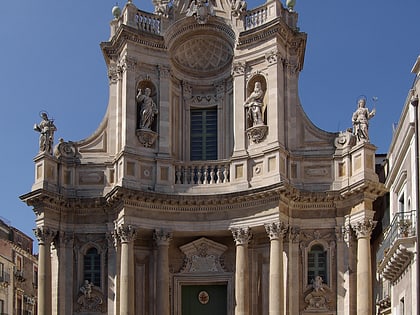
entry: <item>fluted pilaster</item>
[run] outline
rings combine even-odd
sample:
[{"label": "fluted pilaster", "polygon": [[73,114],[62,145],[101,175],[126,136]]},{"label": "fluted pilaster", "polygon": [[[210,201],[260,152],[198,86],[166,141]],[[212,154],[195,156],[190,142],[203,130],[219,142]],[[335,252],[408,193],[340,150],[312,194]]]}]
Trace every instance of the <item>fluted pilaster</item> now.
[{"label": "fluted pilaster", "polygon": [[157,256],[157,296],[156,313],[160,315],[170,315],[169,287],[169,245],[172,238],[172,233],[162,230],[155,230],[153,236],[158,249]]},{"label": "fluted pilaster", "polygon": [[372,314],[372,280],[371,261],[370,238],[372,232],[376,224],[377,223],[369,219],[366,219],[353,223],[352,227],[356,233],[358,246],[357,249],[357,315],[368,315]]},{"label": "fluted pilaster", "polygon": [[265,227],[267,233],[270,239],[270,269],[269,292],[269,315],[284,315],[284,289],[283,266],[283,239],[288,229],[286,224],[282,222],[276,222],[274,223],[266,224]]},{"label": "fluted pilaster", "polygon": [[51,271],[51,243],[56,235],[56,231],[51,230],[47,227],[39,227],[34,230],[34,233],[38,241],[39,252],[38,261],[38,314],[51,315],[52,313],[52,302],[51,298],[52,294]]},{"label": "fluted pilaster", "polygon": [[130,275],[130,271],[135,269],[131,266],[133,263],[132,259],[133,255],[130,251],[132,243],[135,237],[135,229],[130,225],[122,225],[117,228],[116,232],[121,243],[121,252],[120,275],[120,315],[133,315],[134,310],[133,303],[134,295],[131,289],[131,283],[134,279],[133,278],[134,275]]},{"label": "fluted pilaster", "polygon": [[248,281],[248,244],[252,236],[250,228],[246,227],[244,228],[232,228],[231,230],[235,241],[236,247],[236,258],[235,281],[235,297],[236,301],[235,310],[235,315],[249,315],[249,310],[248,299],[249,295],[248,288],[249,288]]}]

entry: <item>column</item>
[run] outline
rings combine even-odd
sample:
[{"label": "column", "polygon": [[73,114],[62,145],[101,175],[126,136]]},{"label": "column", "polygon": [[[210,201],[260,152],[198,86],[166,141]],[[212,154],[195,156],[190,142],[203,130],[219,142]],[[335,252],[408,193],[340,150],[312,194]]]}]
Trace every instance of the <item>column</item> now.
[{"label": "column", "polygon": [[51,243],[57,233],[53,231],[46,227],[39,227],[34,230],[34,233],[37,238],[39,246],[38,267],[38,307],[37,312],[38,314],[51,315],[52,313],[52,302],[51,297],[52,293],[51,274]]},{"label": "column", "polygon": [[369,219],[366,219],[355,223],[352,226],[356,233],[358,246],[357,249],[357,299],[356,303],[357,307],[357,315],[372,315],[372,280],[371,261],[370,240],[370,236],[376,224],[377,223]]},{"label": "column", "polygon": [[73,262],[74,258],[73,255],[74,237],[73,233],[60,231],[57,237],[59,242],[56,242],[60,245],[56,245],[58,252],[59,257],[58,258],[59,262],[58,267],[58,298],[55,305],[53,307],[53,312],[62,315],[68,315],[72,314],[72,307],[74,299],[73,292],[74,282],[68,279],[75,279],[73,273]]},{"label": "column", "polygon": [[235,280],[235,298],[236,302],[235,309],[235,315],[249,315],[249,307],[248,300],[249,294],[248,290],[249,286],[248,275],[249,274],[248,267],[248,243],[252,236],[251,229],[247,227],[245,228],[232,228],[231,230],[235,241],[236,247],[236,257]]},{"label": "column", "polygon": [[130,246],[133,241],[135,237],[135,231],[133,227],[129,225],[122,225],[117,228],[117,233],[121,243],[121,251],[120,274],[120,315],[133,315],[134,313],[133,300],[134,302],[134,292],[132,292],[130,283],[134,283],[133,280],[134,275],[130,273],[132,266],[133,262],[131,258],[133,257],[130,251]]},{"label": "column", "polygon": [[266,224],[265,227],[267,233],[270,239],[270,253],[269,298],[269,315],[284,315],[284,289],[283,266],[283,240],[284,236],[287,231],[287,227],[285,223],[281,222],[276,222],[274,223]]},{"label": "column", "polygon": [[155,230],[153,236],[157,246],[157,271],[156,290],[157,294],[156,301],[156,314],[161,315],[170,315],[169,290],[169,244],[172,239],[172,233],[162,230]]}]

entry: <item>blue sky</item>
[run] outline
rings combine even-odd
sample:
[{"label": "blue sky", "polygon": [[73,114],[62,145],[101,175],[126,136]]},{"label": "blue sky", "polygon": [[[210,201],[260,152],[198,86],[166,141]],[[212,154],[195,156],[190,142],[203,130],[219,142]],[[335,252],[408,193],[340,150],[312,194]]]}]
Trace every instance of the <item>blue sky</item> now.
[{"label": "blue sky", "polygon": [[[108,83],[106,67],[99,44],[109,39],[109,23],[112,19],[111,10],[116,1],[108,0],[69,1],[43,0],[21,0],[4,2],[0,27],[1,41],[0,57],[2,61],[0,80],[1,108],[6,111],[1,134],[2,152],[0,159],[2,168],[0,186],[1,197],[0,216],[33,238],[34,216],[32,209],[19,200],[19,196],[30,191],[34,176],[33,158],[38,152],[38,134],[33,131],[33,125],[40,121],[39,112],[45,109],[54,120],[57,127],[56,138],[75,141],[88,137],[98,126],[104,115],[108,99]],[[376,116],[371,120],[370,129],[371,142],[378,147],[378,153],[386,153],[392,137],[392,124],[398,122],[402,108],[414,79],[411,69],[420,51],[420,0],[393,1],[373,0],[366,1],[312,0],[298,0],[295,8],[299,15],[299,29],[308,34],[304,68],[300,75],[299,92],[302,104],[309,118],[320,128],[327,131],[340,131],[351,127],[351,116],[356,107],[358,95],[365,95],[368,99],[368,108],[372,107],[372,97],[378,97]],[[139,9],[152,12],[151,1],[132,0]],[[265,1],[248,1],[248,8],[253,8]],[[126,2],[120,0],[120,7]]]}]

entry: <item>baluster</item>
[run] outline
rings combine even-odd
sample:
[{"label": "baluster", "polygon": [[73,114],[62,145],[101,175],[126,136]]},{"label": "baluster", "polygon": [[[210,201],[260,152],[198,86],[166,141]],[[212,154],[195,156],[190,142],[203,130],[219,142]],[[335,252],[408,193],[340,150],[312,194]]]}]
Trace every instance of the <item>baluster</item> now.
[{"label": "baluster", "polygon": [[191,166],[190,171],[191,169],[190,175],[191,173],[191,179],[190,183],[193,184],[197,183],[195,181],[195,167],[193,166]]},{"label": "baluster", "polygon": [[183,183],[181,181],[181,172],[179,167],[177,166],[176,165],[175,172],[175,184]]},{"label": "baluster", "polygon": [[222,166],[221,166],[217,168],[217,184],[223,183],[222,182],[222,173],[221,168],[222,170]]},{"label": "baluster", "polygon": [[209,183],[208,178],[209,174],[208,170],[208,166],[205,165],[203,171],[203,184],[207,184]]},{"label": "baluster", "polygon": [[202,184],[202,168],[203,167],[199,166],[197,168],[197,184]]},{"label": "baluster", "polygon": [[223,174],[224,179],[223,177],[223,183],[228,183],[229,181],[228,177],[229,175],[229,171],[227,166],[225,164]]},{"label": "baluster", "polygon": [[189,182],[188,176],[187,167],[184,166],[182,169],[183,184],[188,184]]},{"label": "baluster", "polygon": [[218,167],[216,166],[210,166],[210,184],[215,184],[215,169]]}]

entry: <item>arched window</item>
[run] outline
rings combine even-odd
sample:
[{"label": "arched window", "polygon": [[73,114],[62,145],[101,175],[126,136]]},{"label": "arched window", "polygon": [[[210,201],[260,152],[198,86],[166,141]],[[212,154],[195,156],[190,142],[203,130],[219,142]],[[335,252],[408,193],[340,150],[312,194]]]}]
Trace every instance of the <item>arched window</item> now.
[{"label": "arched window", "polygon": [[91,248],[87,250],[84,256],[84,260],[83,273],[84,279],[82,280],[87,280],[92,283],[96,286],[100,287],[101,285],[101,259],[100,255],[95,247],[91,247]]},{"label": "arched window", "polygon": [[327,253],[323,246],[319,244],[313,245],[308,253],[308,261],[307,268],[308,266],[307,272],[308,272],[307,276],[308,284],[312,284],[316,276],[322,277],[324,283],[328,284],[327,261]]}]

